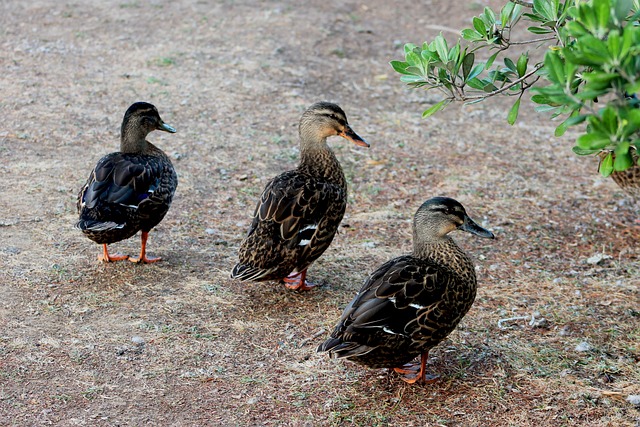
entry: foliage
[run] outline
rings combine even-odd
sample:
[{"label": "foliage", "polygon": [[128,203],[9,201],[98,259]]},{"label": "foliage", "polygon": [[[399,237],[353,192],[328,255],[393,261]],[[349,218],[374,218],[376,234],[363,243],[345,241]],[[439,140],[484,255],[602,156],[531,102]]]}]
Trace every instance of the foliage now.
[{"label": "foliage", "polygon": [[[552,118],[560,117],[564,120],[556,129],[556,136],[562,135],[569,126],[581,125],[583,132],[577,139],[573,151],[580,156],[603,152],[600,170],[605,177],[615,171],[622,171],[633,165],[631,148],[640,149],[640,101],[636,95],[640,90],[640,49],[639,0],[569,0],[563,3],[558,0],[535,0],[531,3],[520,0],[511,0],[497,14],[488,7],[472,20],[473,27],[461,30],[464,46],[460,40],[451,47],[442,34],[419,46],[409,43],[404,46],[405,61],[391,61],[392,68],[401,75],[400,80],[412,87],[439,90],[444,95],[442,100],[423,112],[423,117],[428,117],[455,101],[470,103],[480,102],[497,95],[516,97],[507,115],[508,124],[514,124],[517,119],[522,96],[529,88],[533,94],[531,100],[538,105],[535,110],[551,113]],[[513,57],[507,55],[523,47],[546,48],[543,61],[531,65],[528,50]],[[525,22],[529,23],[527,30],[531,37],[527,40],[515,41],[511,39],[513,29]],[[488,51],[489,57],[484,61],[477,61],[481,50]]]}]

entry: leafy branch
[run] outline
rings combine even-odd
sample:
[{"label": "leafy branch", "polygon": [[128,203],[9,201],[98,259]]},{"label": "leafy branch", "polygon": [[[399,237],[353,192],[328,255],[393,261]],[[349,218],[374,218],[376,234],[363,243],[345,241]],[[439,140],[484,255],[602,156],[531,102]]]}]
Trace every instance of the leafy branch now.
[{"label": "leafy branch", "polygon": [[[459,40],[451,46],[442,35],[421,45],[405,44],[405,61],[390,61],[392,68],[400,74],[400,80],[413,88],[436,89],[443,94],[442,100],[423,112],[423,117],[427,117],[446,107],[451,102],[477,103],[496,96],[518,96],[507,115],[508,123],[513,124],[517,119],[522,95],[529,90],[533,91],[532,101],[537,104],[536,111],[552,113],[551,118],[564,117],[563,121],[556,129],[556,136],[562,135],[569,126],[581,125],[584,133],[577,138],[573,151],[583,155],[603,152],[600,170],[604,176],[634,166],[633,153],[640,148],[640,102],[636,95],[640,90],[640,0],[567,0],[564,4],[559,0],[510,0],[497,14],[488,8],[472,19],[472,27],[460,30],[464,45]],[[525,52],[514,58],[509,56],[512,46],[529,46],[545,49],[544,61],[533,64],[529,64],[529,53]],[[511,30],[526,21],[531,38],[523,40],[511,40]],[[475,61],[484,50],[488,57],[485,61]]]}]

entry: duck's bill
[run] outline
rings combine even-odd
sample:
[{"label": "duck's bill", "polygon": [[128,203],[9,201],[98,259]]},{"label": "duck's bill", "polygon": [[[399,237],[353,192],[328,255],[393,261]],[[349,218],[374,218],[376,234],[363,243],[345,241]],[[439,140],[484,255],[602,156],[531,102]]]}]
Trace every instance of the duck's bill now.
[{"label": "duck's bill", "polygon": [[493,233],[486,229],[480,226],[472,220],[472,219],[465,215],[465,220],[463,224],[458,228],[464,231],[474,234],[481,237],[494,239],[495,237]]},{"label": "duck's bill", "polygon": [[172,133],[176,133],[176,129],[169,125],[163,122],[162,122],[158,128],[158,130],[160,130]]},{"label": "duck's bill", "polygon": [[338,134],[340,136],[350,141],[359,146],[368,147],[371,145],[357,134],[347,125],[344,131]]}]

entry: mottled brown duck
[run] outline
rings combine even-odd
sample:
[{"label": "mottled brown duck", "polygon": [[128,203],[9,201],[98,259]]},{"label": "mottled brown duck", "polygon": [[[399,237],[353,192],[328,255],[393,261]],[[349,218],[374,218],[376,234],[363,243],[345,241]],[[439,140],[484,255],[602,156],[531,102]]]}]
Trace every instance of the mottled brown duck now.
[{"label": "mottled brown duck", "polygon": [[310,290],[314,285],[306,280],[306,270],[331,244],[345,212],[347,201],[347,184],[342,168],[335,155],[327,144],[327,138],[338,135],[360,146],[369,147],[368,143],[352,130],[342,109],[337,105],[326,102],[320,102],[313,105],[302,114],[299,126],[300,148],[300,163],[297,168],[277,176],[267,184],[257,204],[248,233],[239,250],[239,261],[232,270],[231,277],[244,281],[282,280],[288,288],[298,290]]},{"label": "mottled brown duck", "polygon": [[[172,133],[176,132],[174,128],[163,122],[155,106],[145,102],[136,102],[126,112],[122,123],[120,151],[108,154],[99,160],[79,194],[77,206],[79,214],[79,220],[76,225],[87,237],[103,247],[102,253],[98,258],[103,261],[108,262],[128,259],[137,263],[149,263],[158,261],[162,258],[147,256],[146,248],[149,231],[162,221],[170,206],[178,183],[177,175],[171,162],[164,152],[146,140],[147,135],[155,129]],[[120,254],[109,254],[107,245],[132,237],[141,230],[141,250],[138,258]]]},{"label": "mottled brown duck", "polygon": [[[406,382],[427,381],[426,364],[429,351],[449,335],[469,310],[475,299],[477,282],[473,263],[448,234],[455,230],[462,230],[486,238],[495,238],[492,233],[476,224],[467,214],[463,206],[453,198],[435,197],[424,202],[416,212],[413,223],[413,253],[395,258],[381,265],[366,281],[353,300],[348,304],[330,337],[317,348],[318,352],[328,352],[331,357],[348,359],[372,368],[393,368]],[[410,363],[419,355],[420,363]]]},{"label": "mottled brown duck", "polygon": [[[633,165],[624,171],[615,171],[611,173],[611,177],[618,186],[626,193],[640,203],[640,165],[639,161],[640,157],[634,146],[629,149],[633,161]],[[606,151],[600,153],[600,159],[602,160],[610,153]]]}]

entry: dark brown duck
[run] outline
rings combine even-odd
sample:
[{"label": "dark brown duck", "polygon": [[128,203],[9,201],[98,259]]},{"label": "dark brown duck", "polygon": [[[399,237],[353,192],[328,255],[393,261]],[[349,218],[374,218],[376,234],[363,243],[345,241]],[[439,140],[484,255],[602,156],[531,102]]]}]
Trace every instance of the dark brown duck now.
[{"label": "dark brown duck", "polygon": [[[466,213],[464,207],[454,199],[443,197],[435,197],[425,201],[415,214],[413,225],[413,253],[395,258],[380,266],[366,281],[355,297],[345,309],[330,338],[318,347],[319,352],[327,351],[332,357],[345,358],[373,368],[392,368],[404,375],[403,379],[410,383],[420,380],[426,381],[425,368],[429,350],[438,344],[450,334],[469,310],[475,300],[477,283],[473,262],[448,235],[453,230],[463,230],[482,237],[494,238],[492,233],[476,224]],[[405,365],[418,356],[422,356],[420,364]]]},{"label": "dark brown duck", "polygon": [[[133,262],[142,263],[156,262],[161,258],[149,257],[146,253],[146,244],[149,231],[162,221],[170,206],[178,183],[177,176],[171,161],[164,152],[145,139],[154,129],[174,133],[175,129],[162,121],[155,106],[144,102],[136,102],[126,112],[122,123],[120,151],[108,154],[99,160],[79,194],[77,206],[79,214],[79,220],[76,225],[87,237],[95,242],[103,245],[103,252],[99,259],[106,262],[128,259]],[[141,230],[141,255],[135,258],[119,254],[108,254],[107,245],[132,237]]]},{"label": "dark brown duck", "polygon": [[340,164],[327,143],[327,137],[338,135],[360,146],[369,147],[368,143],[353,131],[349,125],[344,111],[337,105],[326,102],[320,102],[313,105],[302,114],[299,127],[301,160],[297,168],[277,176],[267,184],[257,204],[249,231],[239,250],[239,261],[232,271],[230,277],[245,281],[283,280],[288,288],[300,290],[310,289],[313,285],[305,280],[307,268],[328,248],[334,237],[345,212],[347,201],[347,184]]}]

